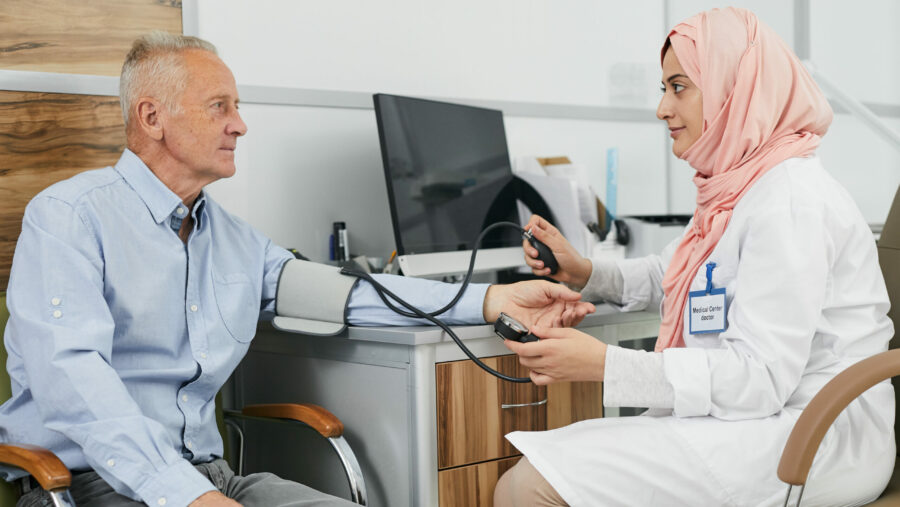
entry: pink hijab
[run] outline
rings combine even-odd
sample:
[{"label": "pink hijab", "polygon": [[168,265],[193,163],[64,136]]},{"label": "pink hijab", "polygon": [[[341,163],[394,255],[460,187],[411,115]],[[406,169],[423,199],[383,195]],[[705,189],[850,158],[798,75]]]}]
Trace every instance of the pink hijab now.
[{"label": "pink hijab", "polygon": [[812,155],[831,122],[833,114],[828,102],[797,58],[776,33],[747,10],[730,7],[701,13],[677,25],[669,34],[668,40],[686,74],[702,91],[703,133],[681,156],[697,171],[693,179],[698,190],[696,207],[691,228],[682,239],[666,271],[662,284],[665,295],[662,322],[655,350],[684,346],[684,310],[691,282],[724,233],[734,208],[743,196],[767,171],[786,159]]}]

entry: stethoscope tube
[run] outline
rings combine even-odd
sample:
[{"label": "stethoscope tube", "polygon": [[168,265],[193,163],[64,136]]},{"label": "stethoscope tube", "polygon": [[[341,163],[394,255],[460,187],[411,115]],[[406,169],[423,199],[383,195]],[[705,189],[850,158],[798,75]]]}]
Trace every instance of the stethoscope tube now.
[{"label": "stethoscope tube", "polygon": [[[528,377],[511,377],[493,369],[482,362],[468,349],[448,325],[435,317],[451,309],[457,303],[464,293],[472,277],[477,250],[486,234],[499,227],[512,227],[525,234],[525,230],[517,224],[510,222],[497,222],[484,229],[477,238],[471,255],[467,272],[459,290],[453,299],[446,305],[440,309],[430,313],[425,312],[400,298],[374,279],[369,273],[344,267],[340,272],[345,275],[354,276],[365,280],[372,285],[376,292],[388,308],[400,315],[412,318],[422,318],[438,326],[451,337],[460,349],[476,364],[487,372],[503,380],[516,383],[528,383],[532,380]],[[388,298],[394,300],[410,311],[405,311],[395,306]]]}]

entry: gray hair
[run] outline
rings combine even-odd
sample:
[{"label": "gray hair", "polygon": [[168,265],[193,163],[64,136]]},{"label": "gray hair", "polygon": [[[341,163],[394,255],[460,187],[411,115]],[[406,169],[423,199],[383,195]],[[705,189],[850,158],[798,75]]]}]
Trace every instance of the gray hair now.
[{"label": "gray hair", "polygon": [[139,97],[150,95],[160,100],[170,111],[177,110],[177,101],[186,86],[188,75],[180,53],[190,49],[198,49],[217,54],[215,46],[200,38],[156,30],[136,39],[123,64],[119,86],[120,101],[126,128],[129,124],[131,108]]}]

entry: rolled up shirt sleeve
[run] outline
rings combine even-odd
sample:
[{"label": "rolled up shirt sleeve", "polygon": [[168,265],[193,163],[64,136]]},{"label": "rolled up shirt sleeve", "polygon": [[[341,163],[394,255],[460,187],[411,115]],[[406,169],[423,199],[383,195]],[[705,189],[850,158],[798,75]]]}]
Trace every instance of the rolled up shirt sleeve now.
[{"label": "rolled up shirt sleeve", "polygon": [[265,258],[264,265],[263,284],[261,296],[261,315],[265,318],[270,318],[275,313],[275,303],[279,278],[285,263],[290,260],[294,259],[294,255],[284,248],[277,245],[268,240],[265,249]]},{"label": "rolled up shirt sleeve", "polygon": [[89,465],[118,492],[153,505],[185,505],[215,487],[176,451],[181,445],[172,441],[160,423],[145,416],[111,365],[115,324],[104,296],[104,262],[101,249],[89,225],[70,204],[50,197],[38,197],[30,203],[25,214],[9,284],[10,332],[5,333],[8,350],[23,366],[10,372],[16,384],[28,386],[40,412],[45,427],[60,433],[80,446]]},{"label": "rolled up shirt sleeve", "polygon": [[[433,312],[448,304],[455,296],[460,288],[460,284],[451,284],[422,279],[381,274],[372,276],[376,281],[401,298],[426,312]],[[352,325],[364,326],[432,325],[428,321],[399,315],[386,306],[371,284],[364,280],[360,280],[351,293],[348,309],[347,322]],[[438,317],[448,325],[484,324],[483,311],[484,297],[490,284],[469,284],[464,294],[454,307]],[[397,307],[404,308],[399,304],[392,301]]]}]

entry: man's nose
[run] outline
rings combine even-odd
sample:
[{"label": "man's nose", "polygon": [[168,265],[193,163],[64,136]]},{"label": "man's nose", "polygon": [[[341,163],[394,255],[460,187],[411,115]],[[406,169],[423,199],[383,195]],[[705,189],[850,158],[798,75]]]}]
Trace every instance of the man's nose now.
[{"label": "man's nose", "polygon": [[229,121],[228,125],[228,129],[227,133],[231,135],[235,135],[238,137],[242,136],[246,134],[248,128],[242,119],[240,114],[236,108],[233,114],[233,118]]}]

